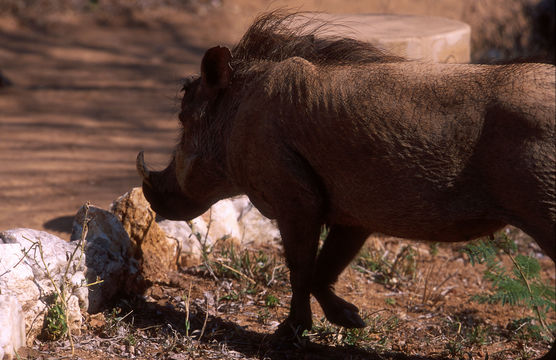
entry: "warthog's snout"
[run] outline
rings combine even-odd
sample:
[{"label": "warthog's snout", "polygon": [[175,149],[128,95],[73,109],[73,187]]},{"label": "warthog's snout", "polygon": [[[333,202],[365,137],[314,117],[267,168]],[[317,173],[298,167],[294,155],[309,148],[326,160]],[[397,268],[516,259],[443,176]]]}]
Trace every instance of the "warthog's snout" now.
[{"label": "warthog's snout", "polygon": [[177,182],[175,167],[175,159],[170,163],[167,168],[161,171],[153,171],[149,170],[145,163],[143,150],[138,153],[136,161],[136,168],[143,182],[142,187],[144,195],[154,211],[161,216],[167,219],[174,220],[188,220],[196,217],[200,215],[206,210],[205,207],[200,205],[184,194]]}]

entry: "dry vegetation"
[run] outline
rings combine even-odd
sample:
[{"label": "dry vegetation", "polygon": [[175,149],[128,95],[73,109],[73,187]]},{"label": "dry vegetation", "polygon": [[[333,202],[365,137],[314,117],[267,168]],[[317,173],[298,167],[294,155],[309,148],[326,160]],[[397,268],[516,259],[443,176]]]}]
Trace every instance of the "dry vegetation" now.
[{"label": "dry vegetation", "polygon": [[[548,351],[551,334],[543,332],[533,310],[525,306],[481,304],[472,296],[492,294],[492,284],[484,278],[485,265],[471,265],[468,256],[461,251],[466,244],[452,245],[410,242],[398,239],[375,237],[371,239],[338,284],[339,294],[360,307],[368,326],[363,329],[345,329],[336,327],[325,320],[318,305],[314,302],[315,318],[313,330],[292,342],[273,339],[271,335],[280,321],[286,316],[290,295],[287,271],[282,262],[279,246],[270,246],[266,249],[247,249],[239,251],[228,244],[223,244],[207,253],[202,265],[171,274],[169,282],[156,284],[149,288],[146,295],[122,300],[110,306],[101,314],[92,315],[85,320],[86,328],[81,335],[74,337],[76,356],[85,359],[115,358],[164,359],[298,359],[436,359],[451,358],[474,359],[535,359]],[[20,351],[20,358],[50,358],[54,356],[71,356],[71,347],[67,337],[57,341],[37,341],[33,347]],[[519,252],[540,258],[542,279],[554,288],[554,264],[541,254],[539,249],[516,231],[512,231],[511,237],[517,241]],[[553,308],[546,317],[554,335],[555,314]],[[499,254],[504,266],[510,269],[512,265],[507,255]]]},{"label": "dry vegetation", "polygon": [[[76,357],[83,359],[352,359],[536,359],[549,349],[549,335],[541,331],[532,308],[521,306],[482,304],[470,298],[493,293],[492,283],[484,279],[485,265],[472,266],[467,256],[460,251],[464,244],[454,245],[419,243],[390,238],[376,237],[369,240],[365,248],[339,281],[337,293],[359,306],[369,327],[362,330],[339,329],[326,321],[315,301],[314,329],[292,343],[276,341],[271,335],[286,314],[291,294],[279,245],[271,244],[265,249],[237,250],[224,245],[207,251],[205,264],[171,274],[169,283],[154,284],[144,295],[109,304],[103,313],[88,316],[81,334],[73,337]],[[48,228],[47,219],[68,214],[41,207],[32,213],[25,203],[48,203],[73,210],[86,199],[103,195],[101,202],[108,202],[134,184],[133,158],[139,147],[152,146],[166,159],[166,145],[175,129],[171,99],[178,85],[167,80],[179,73],[196,68],[203,47],[221,37],[225,43],[237,38],[250,16],[239,16],[234,5],[251,14],[264,9],[257,1],[244,0],[235,2],[199,0],[131,1],[74,0],[44,1],[1,0],[0,5],[0,44],[0,68],[14,80],[14,93],[0,93],[0,107],[6,108],[4,136],[11,149],[0,144],[0,164],[12,177],[2,183],[0,198],[6,209],[0,218],[2,226],[14,226],[16,218]],[[442,1],[422,1],[416,11],[416,1],[398,1],[398,10],[378,0],[367,8],[391,11],[426,12],[463,19],[474,25],[473,48],[475,61],[533,56],[554,62],[554,18],[538,22],[538,1]],[[71,344],[67,337],[56,341],[38,341],[18,353],[21,359],[70,358]],[[542,279],[555,288],[555,264],[540,254],[538,248],[519,232],[511,229],[510,237],[518,244],[519,252],[540,259]],[[15,150],[39,159],[22,170],[16,167],[28,160],[17,158],[13,165],[9,159],[15,141],[24,142],[31,152],[16,146]],[[166,45],[158,49],[161,57],[150,57],[154,49],[136,40],[149,38]],[[79,153],[84,147],[88,152],[62,171],[55,167],[75,160],[66,154]],[[364,11],[363,7],[348,2],[345,11]],[[547,323],[554,324],[556,316],[553,310],[547,314]],[[53,167],[47,175],[34,173],[46,166]],[[105,179],[110,170],[126,176]],[[58,191],[69,181],[75,182],[71,190]],[[509,256],[501,256],[508,270],[512,265]],[[89,173],[94,166],[99,175],[91,180]],[[59,125],[66,122],[70,131],[80,131],[77,136]],[[39,138],[44,128],[55,133]],[[56,143],[70,137],[75,144]],[[210,34],[199,29],[202,25],[212,28]],[[56,225],[53,229],[65,234],[64,228]],[[93,147],[103,142],[103,151]],[[13,196],[2,199],[2,191]],[[73,177],[84,164],[86,169]],[[77,121],[87,125],[77,129]],[[540,1],[550,7],[554,2]],[[124,65],[132,58],[133,66]],[[162,118],[156,125],[152,118]]]}]

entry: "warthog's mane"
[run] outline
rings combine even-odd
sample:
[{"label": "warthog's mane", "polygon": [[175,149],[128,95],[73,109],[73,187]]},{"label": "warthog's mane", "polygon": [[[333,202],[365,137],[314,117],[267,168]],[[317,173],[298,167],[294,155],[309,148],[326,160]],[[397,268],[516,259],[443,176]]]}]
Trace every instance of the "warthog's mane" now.
[{"label": "warthog's mane", "polygon": [[299,12],[293,13],[281,10],[277,10],[259,16],[249,28],[232,51],[233,60],[231,65],[240,68],[253,62],[266,61],[279,62],[292,57],[301,57],[317,65],[354,65],[370,63],[401,62],[404,58],[392,55],[366,42],[353,39],[348,37],[334,36],[328,33],[331,27],[344,26],[349,34],[349,26],[329,22],[318,19],[314,13],[307,13]]}]

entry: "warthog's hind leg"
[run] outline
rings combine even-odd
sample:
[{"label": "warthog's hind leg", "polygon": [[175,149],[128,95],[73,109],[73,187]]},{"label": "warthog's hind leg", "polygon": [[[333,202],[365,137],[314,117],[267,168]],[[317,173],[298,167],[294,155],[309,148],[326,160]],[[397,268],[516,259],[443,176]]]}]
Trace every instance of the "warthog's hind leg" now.
[{"label": "warthog's hind leg", "polygon": [[327,319],[334,324],[350,328],[357,328],[366,327],[365,323],[358,314],[358,308],[352,304],[342,299],[335,294],[333,290],[333,286],[341,273],[350,263],[359,251],[371,232],[361,228],[340,226],[336,225],[331,227],[330,231],[318,256],[313,283],[312,293],[317,299],[323,310]]},{"label": "warthog's hind leg", "polygon": [[518,227],[534,239],[543,251],[556,263],[556,226],[554,222],[546,221],[543,223],[537,219],[526,220],[511,224]]}]

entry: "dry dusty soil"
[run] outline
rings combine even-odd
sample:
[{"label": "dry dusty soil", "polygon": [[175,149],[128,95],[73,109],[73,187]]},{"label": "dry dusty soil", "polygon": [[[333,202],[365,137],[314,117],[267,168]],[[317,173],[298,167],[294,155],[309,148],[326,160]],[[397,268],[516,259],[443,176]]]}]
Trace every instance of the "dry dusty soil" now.
[{"label": "dry dusty soil", "polygon": [[[1,0],[0,5],[0,70],[13,84],[0,89],[0,231],[18,227],[43,229],[68,239],[74,214],[86,200],[106,209],[112,200],[139,183],[134,167],[136,153],[144,149],[152,166],[164,167],[178,134],[179,79],[199,71],[199,61],[206,48],[215,44],[233,44],[258,12],[285,5],[304,10],[323,10],[331,12],[392,12],[447,16],[468,21],[474,26],[473,44],[476,60],[490,54],[503,56],[517,49],[525,56],[531,31],[521,5],[535,1],[483,1],[479,2],[443,1],[345,1],[265,2],[261,0],[179,2],[168,0],[156,7],[152,1],[37,1],[34,6],[14,0]],[[535,331],[534,312],[524,307],[478,304],[469,297],[490,292],[490,283],[482,278],[483,267],[473,267],[457,246],[407,242],[389,238],[370,239],[366,255],[373,261],[360,260],[346,271],[338,285],[338,292],[361,309],[370,327],[362,331],[341,330],[323,321],[319,306],[315,303],[315,327],[307,336],[288,343],[275,342],[270,334],[285,316],[290,295],[279,246],[271,246],[262,253],[257,249],[238,255],[224,248],[213,251],[206,266],[186,269],[172,275],[172,282],[153,285],[144,296],[112,303],[104,313],[88,317],[80,335],[75,336],[75,356],[84,359],[126,358],[165,359],[251,359],[430,359],[453,358],[476,359],[535,359],[548,351],[549,341]],[[55,359],[72,357],[68,339],[51,342],[38,341],[18,354],[23,358]],[[517,240],[521,251],[540,258],[543,279],[554,287],[555,265],[524,235],[513,229],[510,235]],[[554,311],[548,313],[548,323],[555,323]],[[218,264],[225,264],[237,270],[233,273]]]}]

